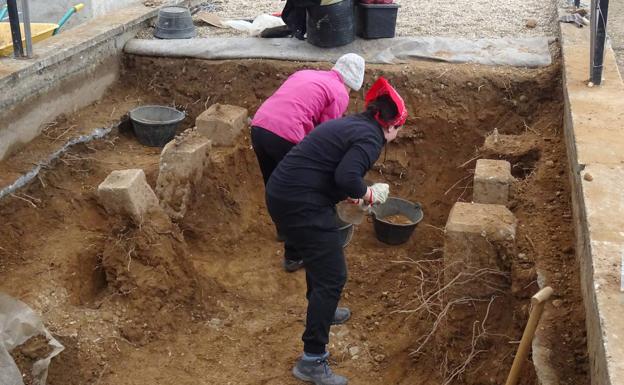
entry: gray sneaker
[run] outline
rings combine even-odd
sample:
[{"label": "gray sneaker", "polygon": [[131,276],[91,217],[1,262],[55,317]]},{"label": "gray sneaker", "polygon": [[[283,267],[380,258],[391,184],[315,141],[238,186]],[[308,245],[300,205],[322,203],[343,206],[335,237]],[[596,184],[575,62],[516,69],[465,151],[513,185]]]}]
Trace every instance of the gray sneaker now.
[{"label": "gray sneaker", "polygon": [[345,323],[350,319],[351,313],[350,309],[345,307],[337,307],[334,317],[332,321],[332,325],[340,325]]},{"label": "gray sneaker", "polygon": [[297,362],[292,371],[294,376],[300,380],[312,383],[316,385],[344,385],[348,384],[348,380],[344,377],[333,373],[327,361],[328,354],[324,358],[320,358],[314,361],[305,361],[301,359]]}]

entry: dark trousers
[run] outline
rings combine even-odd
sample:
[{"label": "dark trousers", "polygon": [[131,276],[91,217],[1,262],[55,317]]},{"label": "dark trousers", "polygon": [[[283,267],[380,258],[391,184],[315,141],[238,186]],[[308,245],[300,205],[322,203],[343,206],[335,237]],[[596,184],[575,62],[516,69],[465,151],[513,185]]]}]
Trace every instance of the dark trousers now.
[{"label": "dark trousers", "polygon": [[[253,148],[259,163],[265,186],[266,186],[271,175],[279,163],[286,155],[295,144],[286,140],[275,134],[263,128],[259,127],[253,126],[251,130],[251,139]],[[295,248],[287,242],[285,242],[285,258],[291,260],[302,260]],[[278,229],[279,238],[285,238]]]},{"label": "dark trousers", "polygon": [[286,155],[295,144],[282,138],[279,136],[263,128],[254,126],[251,129],[251,137],[252,145],[258,161],[263,176],[265,187],[271,175],[279,163]]},{"label": "dark trousers", "polygon": [[329,331],[347,276],[346,264],[337,225],[335,207],[317,206],[305,203],[284,201],[267,196],[267,204],[269,211],[280,232],[285,235],[287,242],[293,245],[303,259],[306,273],[308,307],[307,311],[306,328],[302,338],[304,345],[304,352],[312,354],[325,354],[325,347],[329,340]]}]

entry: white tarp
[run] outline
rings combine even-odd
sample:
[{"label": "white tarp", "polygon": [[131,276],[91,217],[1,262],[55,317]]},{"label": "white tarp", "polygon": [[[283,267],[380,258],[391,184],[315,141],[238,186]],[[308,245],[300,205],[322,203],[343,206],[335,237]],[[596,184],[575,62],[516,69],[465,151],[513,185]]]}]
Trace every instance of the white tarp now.
[{"label": "white tarp", "polygon": [[64,348],[49,332],[44,326],[39,316],[31,309],[26,304],[3,293],[0,293],[0,384],[5,385],[24,385],[21,374],[10,353],[14,348],[21,345],[32,337],[43,335],[47,338],[49,344],[52,349],[51,353],[46,357],[35,362],[32,369],[32,375],[35,385],[45,385],[50,361],[55,356],[59,354]]},{"label": "white tarp", "polygon": [[387,64],[396,64],[405,63],[415,59],[462,63],[467,62],[489,65],[500,65],[524,67],[542,67],[552,64],[548,37],[527,38],[465,39],[438,37],[406,37],[390,39],[366,40],[359,39],[346,46],[328,49],[316,47],[306,42],[291,38],[274,39],[225,37],[177,40],[153,40],[133,39],[128,42],[124,49],[126,53],[147,56],[199,58],[216,60],[231,59],[270,59],[300,61],[325,61],[334,62],[343,54],[351,52],[359,54],[365,58],[368,63]]}]

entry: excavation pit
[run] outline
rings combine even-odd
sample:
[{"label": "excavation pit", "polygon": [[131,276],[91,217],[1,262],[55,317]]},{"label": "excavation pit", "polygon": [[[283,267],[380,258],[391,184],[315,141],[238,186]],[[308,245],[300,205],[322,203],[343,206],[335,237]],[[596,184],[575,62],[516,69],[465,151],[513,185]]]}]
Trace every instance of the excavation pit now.
[{"label": "excavation pit", "polygon": [[[336,371],[349,377],[353,384],[503,384],[528,315],[529,293],[539,271],[560,297],[558,307],[548,305],[549,320],[566,319],[566,323],[544,325],[553,351],[550,364],[564,384],[588,384],[584,318],[570,217],[570,195],[562,130],[563,111],[559,66],[531,70],[427,63],[394,66],[369,66],[365,88],[381,73],[395,84],[405,99],[411,114],[397,141],[388,146],[367,179],[391,184],[391,194],[421,204],[426,215],[411,239],[402,246],[388,246],[376,240],[371,223],[360,224],[346,252],[349,275],[342,302],[354,311],[349,324],[333,329],[329,347]],[[186,211],[176,224],[137,225],[121,217],[109,214],[97,203],[97,186],[114,170],[143,169],[152,188],[158,184],[160,149],[141,146],[131,134],[119,129],[103,139],[74,147],[24,189],[0,201],[0,289],[31,305],[68,350],[53,360],[47,384],[195,384],[199,379],[208,384],[298,384],[289,371],[301,348],[300,338],[305,317],[305,282],[303,273],[287,274],[280,269],[283,253],[265,208],[262,181],[246,128],[228,145],[212,147],[204,174],[184,203]],[[251,114],[292,72],[305,67],[326,68],[330,65],[261,61],[213,61],[125,57],[123,75],[101,100],[71,115],[60,117],[22,152],[0,163],[0,181],[4,187],[59,145],[66,136],[110,125],[135,106],[147,104],[172,105],[187,112],[178,132],[193,126],[198,115],[215,103],[245,107]],[[475,325],[474,334],[452,330],[445,318],[443,248],[445,223],[455,202],[470,202],[476,158],[506,159],[504,155],[478,152],[495,128],[501,134],[524,138],[537,150],[510,160],[513,175],[525,178],[512,183],[508,205],[518,220],[516,236],[517,255],[512,256],[509,281],[515,290],[500,293],[488,302],[476,297],[469,312],[451,314]],[[522,385],[538,384],[533,366],[526,364]],[[350,113],[363,109],[362,94],[352,95]]]}]

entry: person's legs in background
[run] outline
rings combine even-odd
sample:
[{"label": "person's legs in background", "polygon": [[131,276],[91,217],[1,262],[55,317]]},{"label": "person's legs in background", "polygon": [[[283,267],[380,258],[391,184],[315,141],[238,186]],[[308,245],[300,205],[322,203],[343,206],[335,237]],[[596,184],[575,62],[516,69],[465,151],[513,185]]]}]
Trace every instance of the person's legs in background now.
[{"label": "person's legs in background", "polygon": [[[295,144],[286,140],[271,132],[263,128],[254,126],[251,130],[251,139],[253,148],[256,155],[263,178],[265,187],[271,175],[279,163],[286,155]],[[278,241],[285,241],[285,250],[283,266],[286,271],[293,272],[303,267],[303,262],[301,258],[276,225]]]}]

